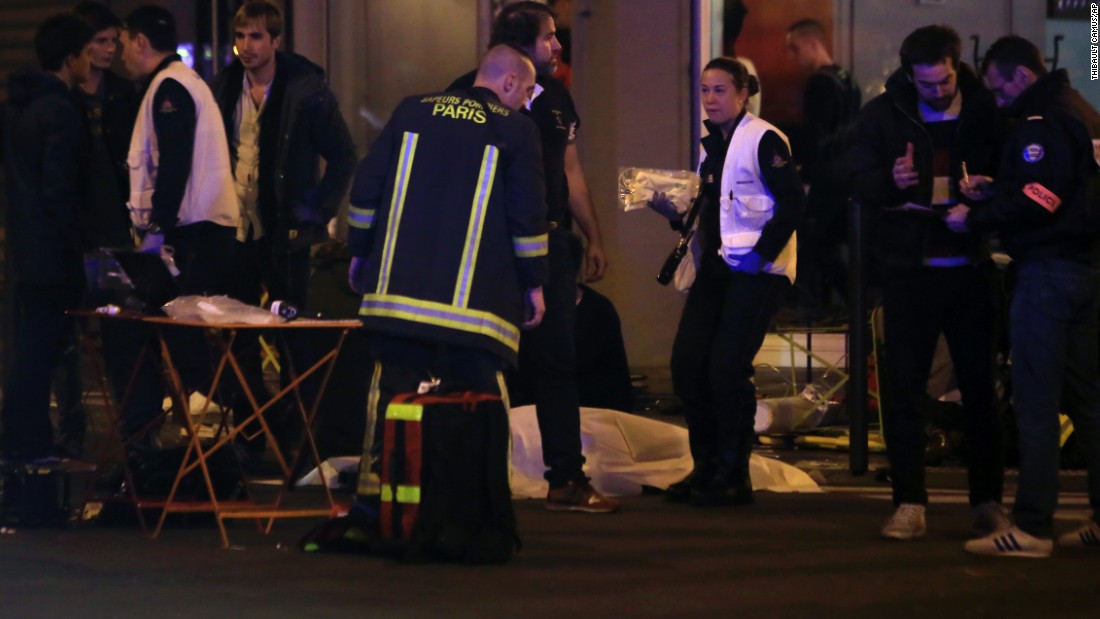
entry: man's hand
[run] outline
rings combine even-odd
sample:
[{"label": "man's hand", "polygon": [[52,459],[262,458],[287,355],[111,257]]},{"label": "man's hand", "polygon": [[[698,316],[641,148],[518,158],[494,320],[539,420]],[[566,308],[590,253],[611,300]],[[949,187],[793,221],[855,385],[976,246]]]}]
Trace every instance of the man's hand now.
[{"label": "man's hand", "polygon": [[569,144],[566,149],[564,160],[564,167],[569,189],[568,206],[574,221],[580,229],[589,245],[586,252],[585,280],[590,282],[600,280],[604,275],[608,265],[603,248],[599,225],[575,144]]},{"label": "man's hand", "polygon": [[676,222],[681,220],[681,215],[678,211],[674,203],[669,199],[665,193],[654,192],[653,196],[647,203],[648,207],[671,221]]},{"label": "man's hand", "polygon": [[594,243],[590,241],[586,249],[585,282],[594,282],[603,278],[606,272],[608,262],[601,243]]},{"label": "man's hand", "polygon": [[964,204],[960,204],[950,209],[947,214],[944,220],[946,225],[952,232],[961,233],[965,233],[969,231],[966,221],[970,208]]},{"label": "man's hand", "polygon": [[913,144],[909,142],[904,156],[896,159],[892,170],[894,182],[898,188],[903,190],[918,184],[919,180],[919,175],[914,169],[913,160],[914,148]]},{"label": "man's hand", "polygon": [[349,268],[348,279],[349,287],[357,294],[365,294],[365,290],[360,289],[358,282],[361,280],[360,274],[365,267],[366,261],[365,257],[352,257]]},{"label": "man's hand", "polygon": [[959,181],[959,186],[960,192],[970,200],[981,200],[990,198],[993,193],[993,178],[988,176],[976,175],[970,175]]},{"label": "man's hand", "polygon": [[524,296],[524,322],[520,325],[524,329],[532,329],[540,324],[545,313],[545,304],[542,286],[527,289]]},{"label": "man's hand", "polygon": [[753,275],[759,274],[763,269],[765,262],[761,256],[755,252],[751,252],[741,255],[729,254],[719,249],[722,258],[727,264],[733,272],[738,272]]},{"label": "man's hand", "polygon": [[143,253],[160,254],[164,243],[164,233],[151,233],[146,233],[142,241],[139,251]]}]

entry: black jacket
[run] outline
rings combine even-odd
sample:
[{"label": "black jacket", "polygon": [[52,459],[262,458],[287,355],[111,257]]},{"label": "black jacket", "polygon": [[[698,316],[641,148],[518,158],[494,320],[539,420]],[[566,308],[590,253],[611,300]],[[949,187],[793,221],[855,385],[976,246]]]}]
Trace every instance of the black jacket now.
[{"label": "black jacket", "polygon": [[[885,92],[868,102],[857,119],[848,153],[849,165],[853,173],[853,198],[861,201],[872,212],[873,238],[876,262],[887,273],[918,268],[922,264],[926,244],[932,234],[945,234],[946,228],[939,216],[892,209],[908,202],[930,207],[933,187],[933,144],[918,111],[918,94],[904,69],[899,69],[888,79]],[[971,68],[962,63],[958,68],[957,83],[962,95],[962,108],[959,118],[958,132],[951,158],[952,184],[956,192],[962,162],[967,162],[968,174],[995,175],[1003,126],[992,94],[984,87]],[[905,155],[908,142],[914,144],[914,165],[921,183],[905,190],[899,189],[894,182],[892,172],[896,159]],[[989,254],[978,236],[970,235],[966,251],[974,261]]]},{"label": "black jacket", "polygon": [[843,191],[846,186],[844,181],[843,154],[846,143],[846,128],[855,121],[860,109],[862,93],[854,78],[848,71],[836,64],[819,68],[807,81],[803,97],[803,109],[804,121],[787,134],[792,144],[792,154],[801,167],[800,173],[807,184],[832,191]]},{"label": "black jacket", "polygon": [[72,99],[83,117],[84,143],[87,147],[82,154],[84,172],[81,185],[86,203],[81,222],[87,249],[102,246],[117,247],[132,244],[130,217],[126,204],[129,198],[129,171],[127,162],[131,138],[139,105],[141,100],[136,84],[109,71],[104,72],[101,84],[102,94],[100,105],[96,106],[92,95],[85,94],[79,87],[72,89]]},{"label": "black jacket", "polygon": [[45,285],[82,285],[83,273],[77,217],[80,210],[78,153],[81,149],[81,117],[70,99],[67,86],[53,75],[34,71],[13,74],[9,80],[4,136],[4,151],[9,199],[6,225],[16,281]]},{"label": "black jacket", "polygon": [[404,337],[484,349],[515,365],[525,289],[542,286],[546,279],[548,245],[545,194],[540,143],[535,125],[521,114],[504,107],[490,89],[474,89],[408,97],[397,108],[357,170],[350,197],[348,245],[352,255],[366,259],[356,288],[366,291],[359,313],[366,328]]},{"label": "black jacket", "polygon": [[1058,70],[1040,78],[1005,111],[1017,120],[1006,142],[994,198],[987,204],[972,211],[967,222],[970,227],[982,231],[998,231],[1004,248],[1017,261],[1040,258],[1057,258],[1092,264],[1100,262],[1100,150],[1100,114],[1071,86],[1065,70]]},{"label": "black jacket", "polygon": [[[276,52],[276,73],[260,121],[259,210],[267,234],[271,235],[276,251],[290,252],[328,239],[326,223],[337,214],[349,186],[357,159],[354,143],[334,95],[325,83],[323,70],[301,55]],[[233,145],[234,117],[244,78],[244,67],[237,60],[218,75],[212,88],[222,114],[230,144],[231,165],[235,168],[237,157]],[[303,220],[300,216],[301,210],[314,213],[313,221]],[[325,173],[321,176],[319,162],[323,158],[326,164]]]}]

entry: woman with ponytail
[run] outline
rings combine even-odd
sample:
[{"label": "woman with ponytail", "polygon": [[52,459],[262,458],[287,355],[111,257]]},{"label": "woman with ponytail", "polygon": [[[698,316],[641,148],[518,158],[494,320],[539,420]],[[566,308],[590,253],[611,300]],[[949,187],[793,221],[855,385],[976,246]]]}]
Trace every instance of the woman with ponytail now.
[{"label": "woman with ponytail", "polygon": [[[673,348],[671,364],[674,391],[685,405],[694,470],[688,477],[667,489],[669,498],[696,506],[743,505],[753,502],[749,463],[753,441],[756,404],[753,363],[779,302],[795,278],[795,232],[804,208],[804,194],[784,133],[745,110],[747,99],[760,90],[757,79],[736,59],[720,57],[708,62],[701,76],[701,98],[707,117],[699,173],[703,183],[698,213],[696,278],[688,295]],[[651,206],[678,224],[681,220],[664,196],[656,195]]]}]

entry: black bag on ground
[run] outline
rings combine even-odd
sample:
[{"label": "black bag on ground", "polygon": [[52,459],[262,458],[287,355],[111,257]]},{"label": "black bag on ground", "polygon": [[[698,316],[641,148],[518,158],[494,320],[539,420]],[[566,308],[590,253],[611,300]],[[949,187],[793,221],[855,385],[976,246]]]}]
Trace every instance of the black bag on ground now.
[{"label": "black bag on ground", "polygon": [[442,560],[475,564],[507,562],[519,547],[508,476],[509,422],[505,407],[499,396],[466,392],[447,394],[401,394],[393,398],[386,410],[381,479],[381,553],[408,561]]},{"label": "black bag on ground", "polygon": [[0,471],[0,524],[30,527],[65,526],[72,516],[70,501],[70,483],[67,471],[59,466],[42,466],[4,463]]}]

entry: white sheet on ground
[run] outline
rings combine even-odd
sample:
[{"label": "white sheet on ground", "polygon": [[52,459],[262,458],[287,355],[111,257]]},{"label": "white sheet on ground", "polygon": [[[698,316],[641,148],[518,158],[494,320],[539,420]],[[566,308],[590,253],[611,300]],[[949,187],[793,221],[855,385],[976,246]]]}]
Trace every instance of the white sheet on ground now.
[{"label": "white sheet on ground", "polygon": [[[609,495],[619,496],[640,494],[643,485],[662,489],[684,478],[693,469],[686,429],[661,421],[617,411],[581,407],[582,450],[587,460],[585,470],[598,490]],[[545,498],[548,484],[542,477],[546,469],[543,463],[541,441],[533,406],[522,406],[510,410],[513,444],[511,485],[514,498]],[[772,459],[754,455],[750,462],[750,474],[755,489],[779,492],[820,492],[818,485],[806,474],[795,467]]]},{"label": "white sheet on ground", "polygon": [[[598,490],[609,495],[620,496],[641,494],[642,485],[663,489],[685,477],[693,469],[686,429],[664,422],[618,411],[581,407],[582,450],[587,460],[585,470]],[[548,484],[542,477],[546,469],[542,461],[541,439],[533,405],[510,409],[512,439],[511,486],[514,498],[545,498]],[[820,488],[806,473],[795,467],[770,458],[754,455],[750,462],[750,473],[754,489],[778,492],[821,492]],[[357,467],[358,457],[339,457],[326,460],[326,478],[330,485],[335,485],[338,471]],[[299,485],[321,482],[315,469],[298,481]]]}]

